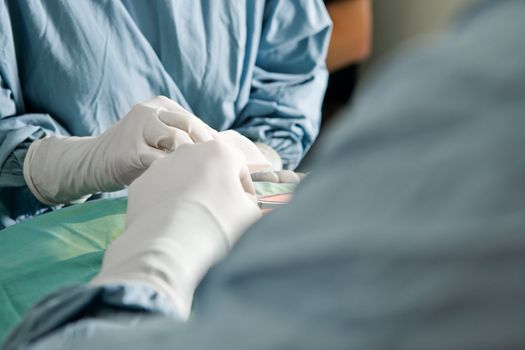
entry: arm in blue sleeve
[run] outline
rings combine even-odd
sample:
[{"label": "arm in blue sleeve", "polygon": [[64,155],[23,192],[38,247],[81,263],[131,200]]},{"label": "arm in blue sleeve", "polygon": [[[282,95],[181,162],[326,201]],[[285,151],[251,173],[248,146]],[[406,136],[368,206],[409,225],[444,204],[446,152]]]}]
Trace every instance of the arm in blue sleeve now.
[{"label": "arm in blue sleeve", "polygon": [[64,337],[53,338],[45,343],[44,347],[57,348],[67,348],[74,341],[90,335],[103,329],[112,330],[119,328],[130,327],[158,315],[170,317],[178,314],[168,300],[147,285],[138,283],[130,283],[125,285],[109,285],[102,287],[76,286],[67,287],[50,294],[36,304],[30,312],[30,317],[10,335],[4,345],[7,350],[29,345],[61,329],[69,322],[79,320],[78,326]]},{"label": "arm in blue sleeve", "polygon": [[25,218],[53,209],[46,206],[37,200],[26,185],[23,175],[23,164],[26,152],[29,146],[32,141],[50,134],[65,134],[65,132],[52,120],[50,116],[43,114],[26,114],[22,115],[4,116],[0,120],[0,139],[1,143],[0,150],[0,229],[13,224]]},{"label": "arm in blue sleeve", "polygon": [[51,209],[46,207],[37,200],[26,186],[23,176],[23,163],[27,149],[32,141],[50,134],[67,134],[63,128],[48,114],[40,114],[26,113],[22,93],[22,89],[19,79],[14,45],[11,34],[10,19],[4,6],[0,6],[0,229],[15,223],[20,219]]},{"label": "arm in blue sleeve", "polygon": [[304,0],[298,1],[273,1],[267,1],[264,12],[263,25],[253,77],[249,102],[236,120],[234,128],[242,134],[255,141],[266,143],[277,151],[282,158],[284,167],[293,169],[297,165],[316,137],[319,129],[322,102],[328,77],[325,65],[325,58],[331,27],[331,23],[323,3],[319,1]]}]

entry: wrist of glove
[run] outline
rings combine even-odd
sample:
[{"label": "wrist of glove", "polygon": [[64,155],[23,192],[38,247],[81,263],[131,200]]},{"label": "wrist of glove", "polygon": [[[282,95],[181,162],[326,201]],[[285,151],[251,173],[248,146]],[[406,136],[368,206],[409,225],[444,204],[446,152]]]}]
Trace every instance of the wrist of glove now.
[{"label": "wrist of glove", "polygon": [[111,244],[105,255],[101,272],[91,283],[98,284],[126,283],[126,281],[147,283],[172,300],[179,313],[181,319],[186,319],[190,312],[193,293],[201,279],[211,266],[223,257],[239,238],[248,226],[262,216],[256,204],[253,186],[249,174],[244,155],[235,148],[223,142],[217,140],[191,146],[184,146],[166,157],[153,163],[149,169],[130,185],[125,232]]},{"label": "wrist of glove", "polygon": [[85,200],[91,193],[116,191],[123,188],[144,172],[152,162],[163,157],[183,144],[211,141],[216,132],[199,119],[184,109],[175,102],[165,97],[157,97],[149,101],[135,105],[125,117],[98,137],[67,137],[53,136],[33,142],[29,149],[24,162],[24,177],[28,186],[34,195],[42,202],[49,205],[64,204]]},{"label": "wrist of glove", "polygon": [[[136,221],[127,227],[123,235],[114,241],[109,247],[104,257],[104,261],[101,272],[90,282],[95,285],[135,282],[146,283],[170,300],[175,308],[179,319],[185,320],[189,317],[194,291],[198,284],[209,268],[219,261],[228,252],[229,244],[224,238],[224,234],[220,226],[211,213],[202,206],[192,203],[187,203],[171,208],[174,215],[164,215],[164,210],[158,210],[154,208],[143,215],[144,219]],[[155,222],[154,229],[151,222]]]},{"label": "wrist of glove", "polygon": [[24,161],[24,178],[29,188],[38,200],[47,205],[51,205],[82,202],[88,198],[87,194],[98,192],[103,189],[107,191],[117,190],[121,187],[111,179],[100,178],[100,167],[90,166],[93,162],[91,158],[96,149],[96,137],[70,137],[52,136],[40,140],[34,141],[29,148]]}]

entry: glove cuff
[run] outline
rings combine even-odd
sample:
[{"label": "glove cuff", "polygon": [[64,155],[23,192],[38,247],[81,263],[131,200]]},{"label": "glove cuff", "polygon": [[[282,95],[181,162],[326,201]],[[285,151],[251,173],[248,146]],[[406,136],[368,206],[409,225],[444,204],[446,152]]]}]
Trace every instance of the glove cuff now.
[{"label": "glove cuff", "polygon": [[23,166],[23,173],[24,179],[28,187],[34,196],[42,203],[46,205],[52,206],[53,205],[60,204],[53,201],[49,200],[39,192],[33,181],[31,174],[31,167],[32,161],[34,154],[38,148],[42,140],[33,141],[27,151],[24,161]]},{"label": "glove cuff", "polygon": [[86,157],[84,150],[91,143],[92,138],[50,136],[43,139],[37,140],[32,143],[27,151],[23,166],[23,176],[28,187],[35,197],[44,204],[49,205],[53,205],[77,203],[81,203],[87,200],[92,192],[87,191],[81,182],[85,180],[82,175],[81,166]]}]

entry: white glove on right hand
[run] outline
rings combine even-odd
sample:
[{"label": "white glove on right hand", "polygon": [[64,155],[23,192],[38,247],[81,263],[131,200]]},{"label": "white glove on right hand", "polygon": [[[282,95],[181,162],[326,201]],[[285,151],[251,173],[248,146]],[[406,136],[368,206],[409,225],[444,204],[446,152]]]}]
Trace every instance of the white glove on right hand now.
[{"label": "white glove on right hand", "polygon": [[203,142],[211,140],[216,132],[195,116],[170,99],[160,96],[146,102],[135,105],[125,117],[98,137],[65,137],[53,136],[32,142],[24,162],[24,177],[32,193],[42,202],[49,205],[64,204],[86,200],[87,195],[99,192],[109,192],[122,189],[145,171],[154,160],[164,157],[167,151],[173,151],[182,144]]},{"label": "white glove on right hand", "polygon": [[94,285],[133,282],[147,283],[171,300],[178,311],[181,319],[186,319],[189,315],[194,291],[201,279],[211,266],[223,257],[249,225],[262,216],[256,204],[253,187],[243,155],[235,148],[218,140],[196,145],[183,146],[170,155],[153,163],[149,169],[130,186],[125,232],[110,245],[105,255],[101,272],[91,281]]}]

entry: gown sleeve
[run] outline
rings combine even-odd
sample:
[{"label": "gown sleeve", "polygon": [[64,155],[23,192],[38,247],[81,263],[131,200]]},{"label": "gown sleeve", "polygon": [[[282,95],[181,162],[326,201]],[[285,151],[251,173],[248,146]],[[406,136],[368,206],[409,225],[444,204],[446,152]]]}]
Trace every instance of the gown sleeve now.
[{"label": "gown sleeve", "polygon": [[255,141],[266,143],[278,152],[282,159],[284,168],[292,169],[296,167],[317,136],[319,129],[321,114],[321,107],[328,77],[325,60],[331,27],[331,21],[322,2],[309,0],[293,1],[285,1],[273,0],[266,3],[263,15],[263,26],[252,81],[250,97],[248,103],[236,121],[234,128],[242,134]]},{"label": "gown sleeve", "polygon": [[27,149],[32,141],[53,134],[68,134],[49,114],[30,113],[25,109],[17,64],[17,59],[10,21],[10,17],[3,2],[0,6],[0,229],[13,224],[22,219],[51,209],[38,201],[29,190],[23,177],[23,163]]}]

